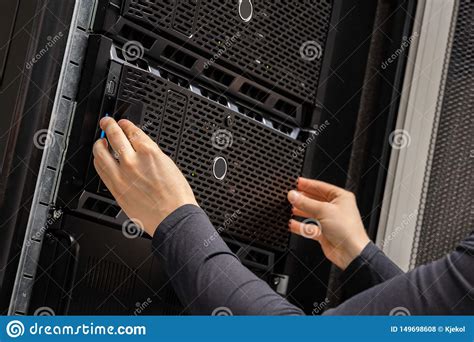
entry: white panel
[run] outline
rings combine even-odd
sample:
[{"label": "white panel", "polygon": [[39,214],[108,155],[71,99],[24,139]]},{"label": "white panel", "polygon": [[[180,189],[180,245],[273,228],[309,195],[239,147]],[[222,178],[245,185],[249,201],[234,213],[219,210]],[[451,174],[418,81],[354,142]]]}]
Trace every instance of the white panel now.
[{"label": "white panel", "polygon": [[404,270],[408,270],[414,240],[416,223],[422,213],[419,208],[425,176],[429,176],[429,170],[428,166],[431,140],[435,138],[439,108],[443,93],[445,66],[448,62],[453,22],[458,3],[454,0],[427,0],[419,1],[411,43],[408,64],[397,123],[397,129],[405,131],[403,137],[407,146],[392,151],[378,233],[377,243],[388,256]]}]

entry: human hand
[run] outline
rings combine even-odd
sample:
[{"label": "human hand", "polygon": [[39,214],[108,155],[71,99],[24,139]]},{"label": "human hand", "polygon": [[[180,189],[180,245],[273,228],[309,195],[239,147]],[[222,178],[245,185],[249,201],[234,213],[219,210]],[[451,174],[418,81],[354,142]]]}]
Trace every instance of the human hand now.
[{"label": "human hand", "polygon": [[341,188],[321,181],[298,178],[297,191],[291,190],[288,194],[288,199],[293,206],[293,215],[308,219],[302,222],[291,219],[289,223],[290,232],[315,240],[319,242],[326,257],[337,266],[344,270],[362,251],[370,241],[364,228],[354,194]]},{"label": "human hand", "polygon": [[149,138],[144,132],[128,120],[121,120],[117,123],[113,118],[105,117],[100,122],[100,127],[105,131],[107,138],[119,161],[115,159],[109,150],[107,140],[102,138],[96,142],[93,149],[94,159],[94,165],[100,177],[128,217],[152,236],[160,223],[176,209],[185,204],[192,204],[197,205],[193,192],[186,179],[171,159],[163,153],[156,143]]}]

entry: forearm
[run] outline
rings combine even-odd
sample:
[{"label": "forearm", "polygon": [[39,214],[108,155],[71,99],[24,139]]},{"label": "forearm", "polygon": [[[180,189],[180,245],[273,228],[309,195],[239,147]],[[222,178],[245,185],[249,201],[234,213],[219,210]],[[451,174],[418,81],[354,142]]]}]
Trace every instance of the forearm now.
[{"label": "forearm", "polygon": [[470,237],[463,241],[457,249],[445,257],[425,266],[421,266],[408,273],[398,275],[353,297],[334,309],[330,310],[325,314],[334,315],[385,315],[401,313],[416,315],[474,315],[474,273],[472,269],[474,262],[474,236],[472,232]]},{"label": "forearm", "polygon": [[200,208],[192,205],[187,205],[179,208],[165,219],[157,229],[153,238],[153,246],[154,252],[162,261],[177,293],[183,305],[194,314],[212,314],[214,310],[223,307],[228,309],[235,315],[302,315],[302,311],[288,302],[276,293],[263,281],[250,272],[229,249],[223,240],[219,236],[206,215]]},{"label": "forearm", "polygon": [[386,281],[398,275],[403,274],[403,271],[395,264],[374,244],[370,242],[356,259],[355,258],[341,275],[341,283],[343,287],[344,299],[349,298],[361,292]]}]

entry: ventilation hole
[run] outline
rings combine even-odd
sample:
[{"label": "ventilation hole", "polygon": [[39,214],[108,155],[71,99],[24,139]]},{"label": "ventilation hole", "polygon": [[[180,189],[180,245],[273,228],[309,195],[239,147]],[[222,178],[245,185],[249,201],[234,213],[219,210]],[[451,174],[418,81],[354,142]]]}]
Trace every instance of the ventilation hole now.
[{"label": "ventilation hole", "polygon": [[268,99],[269,95],[266,91],[262,90],[247,83],[244,83],[239,90],[242,94],[246,95],[258,101],[263,103]]},{"label": "ventilation hole", "polygon": [[203,73],[206,77],[226,86],[228,86],[232,83],[235,78],[232,76],[222,71],[211,66],[206,69],[205,69]]},{"label": "ventilation hole", "polygon": [[[200,204],[216,227],[226,226],[221,233],[244,242],[253,242],[257,245],[273,250],[283,250],[287,248],[289,235],[285,224],[291,216],[290,206],[285,196],[300,174],[303,163],[303,154],[294,155],[294,151],[302,147],[301,142],[283,135],[255,121],[258,115],[240,103],[235,105],[246,114],[239,114],[224,106],[220,106],[216,102],[224,104],[228,99],[201,87],[202,96],[187,89],[180,88],[162,77],[173,78],[169,72],[161,73],[161,77],[127,65],[122,70],[122,85],[118,94],[118,101],[143,103],[144,116],[143,121],[148,123],[146,131],[160,146],[163,150],[176,155],[176,163],[190,184]],[[213,177],[211,163],[216,151],[212,138],[215,131],[221,128],[224,121],[231,114],[235,121],[232,127],[227,128],[232,134],[232,142],[222,153],[230,165],[225,184]],[[240,213],[228,221],[228,213]]]},{"label": "ventilation hole", "polygon": [[278,124],[274,124],[274,128],[287,135],[291,135],[292,131],[293,133],[293,128],[282,124],[276,123]]},{"label": "ventilation hole", "polygon": [[123,51],[121,48],[118,47],[115,49],[118,57],[123,60],[144,70],[149,70],[149,65],[147,61],[143,59],[139,58],[140,59],[132,60],[128,59],[124,56]]},{"label": "ventilation hole", "polygon": [[141,31],[139,31],[127,25],[124,25],[121,30],[120,29],[119,35],[129,41],[137,41],[142,44],[143,48],[150,49],[153,45],[155,42],[157,40],[145,34]]},{"label": "ventilation hole", "polygon": [[274,109],[278,110],[279,111],[292,117],[296,117],[297,107],[281,99],[279,99],[276,103],[274,107]]},{"label": "ventilation hole", "polygon": [[163,57],[183,66],[188,69],[192,68],[192,67],[195,63],[197,60],[196,58],[186,53],[181,50],[176,49],[176,48],[170,45],[168,45],[164,50],[162,55]]},{"label": "ventilation hole", "polygon": [[213,101],[221,104],[225,106],[229,105],[228,104],[228,102],[227,98],[214,92],[208,90],[204,88],[201,89],[201,95]]},{"label": "ventilation hole", "polygon": [[[250,79],[261,80],[279,89],[283,89],[301,99],[310,99],[315,97],[320,75],[322,58],[307,62],[301,58],[300,49],[304,42],[316,41],[324,50],[332,9],[333,0],[303,1],[256,1],[254,11],[262,15],[252,17],[251,25],[253,34],[246,32],[246,23],[241,20],[236,12],[236,1],[207,0],[199,2],[199,11],[194,10],[194,1],[148,0],[135,0],[127,2],[122,14],[128,19],[152,30],[159,29],[176,36],[178,30],[190,37],[188,42],[210,56],[219,55],[219,63],[234,65],[239,74],[249,75]],[[176,11],[177,6],[182,6],[179,11]],[[242,31],[240,36],[235,34]]]},{"label": "ventilation hole", "polygon": [[187,36],[191,36],[193,32],[194,20],[195,13],[197,5],[197,0],[187,0],[183,1],[178,1],[176,7],[173,23],[173,27],[178,31],[186,35]]}]

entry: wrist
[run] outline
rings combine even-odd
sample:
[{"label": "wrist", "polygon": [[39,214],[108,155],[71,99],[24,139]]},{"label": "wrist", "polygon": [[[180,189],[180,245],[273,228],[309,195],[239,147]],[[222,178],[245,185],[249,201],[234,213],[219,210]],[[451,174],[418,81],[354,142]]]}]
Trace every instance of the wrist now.
[{"label": "wrist", "polygon": [[345,247],[345,252],[342,257],[340,269],[344,270],[348,267],[353,260],[360,256],[365,247],[370,243],[370,238],[369,240],[368,236],[365,236],[352,242],[351,244]]}]

